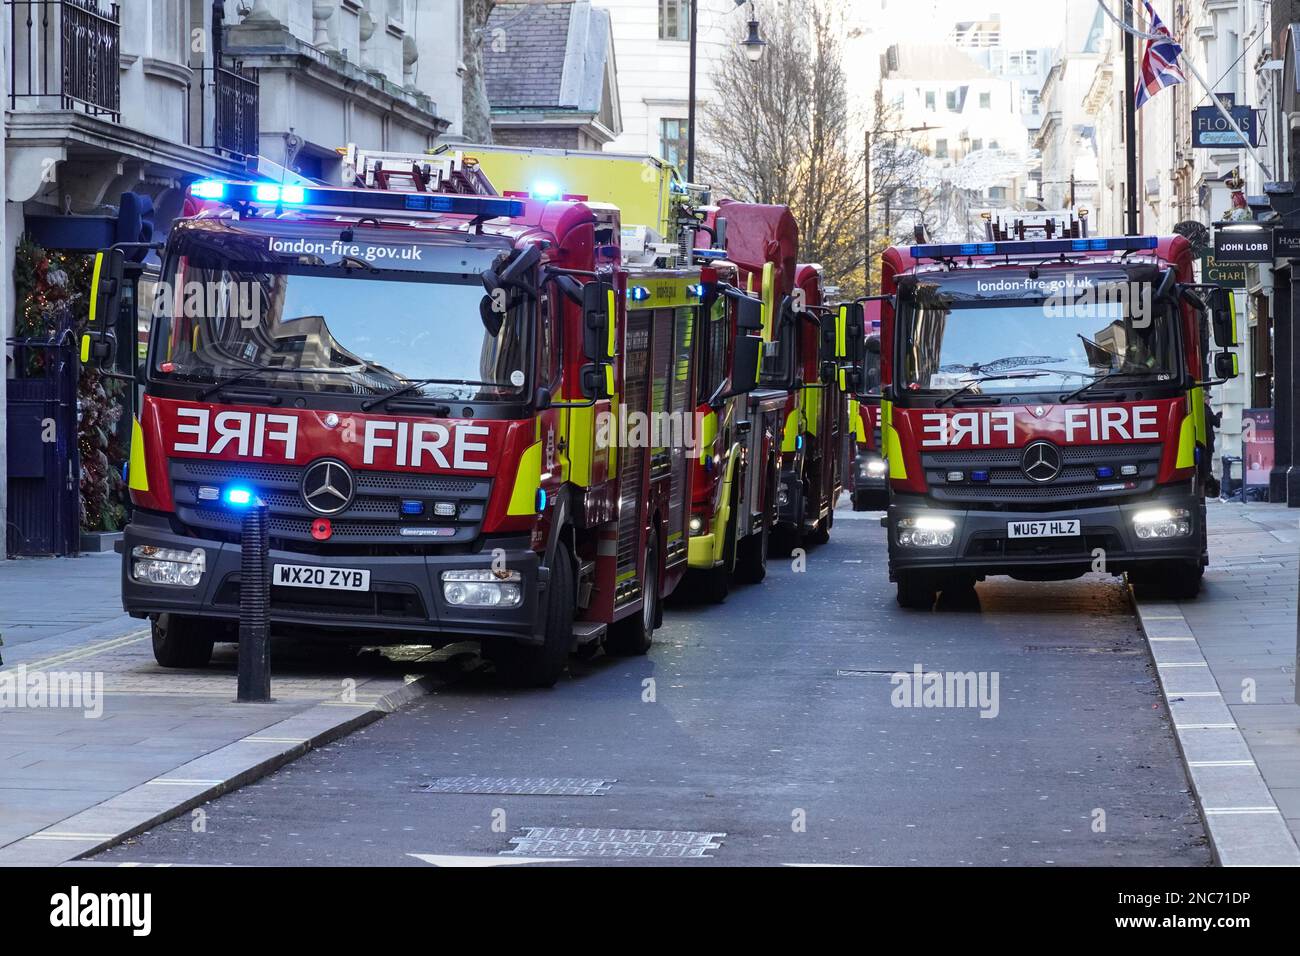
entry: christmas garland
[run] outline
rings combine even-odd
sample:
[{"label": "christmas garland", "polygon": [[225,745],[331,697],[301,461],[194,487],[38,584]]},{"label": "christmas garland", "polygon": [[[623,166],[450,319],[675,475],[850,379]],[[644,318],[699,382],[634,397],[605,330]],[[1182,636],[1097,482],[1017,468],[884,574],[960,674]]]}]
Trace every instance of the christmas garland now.
[{"label": "christmas garland", "polygon": [[[80,460],[80,526],[83,532],[118,531],[126,519],[127,491],[120,473],[128,451],[117,432],[123,409],[124,384],[103,377],[92,365],[81,366],[77,393],[78,423],[77,443]],[[18,305],[15,325],[17,339],[50,340],[69,328],[79,341],[87,326],[93,256],[46,250],[25,236],[15,249],[15,300]],[[40,377],[46,374],[50,356],[48,349],[25,349],[26,357],[16,373],[24,377]]]}]

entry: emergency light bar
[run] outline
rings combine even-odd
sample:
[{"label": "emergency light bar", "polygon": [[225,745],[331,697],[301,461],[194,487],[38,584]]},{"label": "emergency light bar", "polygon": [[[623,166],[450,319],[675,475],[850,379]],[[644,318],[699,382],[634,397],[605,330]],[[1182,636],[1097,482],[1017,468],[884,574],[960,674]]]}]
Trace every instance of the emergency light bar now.
[{"label": "emergency light bar", "polygon": [[1048,255],[1084,252],[1108,252],[1152,250],[1158,247],[1156,236],[1130,237],[1061,239],[915,245],[910,248],[912,257],[918,259],[926,258],[943,259],[961,256],[1028,255]]},{"label": "emergency light bar", "polygon": [[484,218],[517,217],[523,214],[525,205],[519,200],[454,194],[412,193],[267,183],[233,182],[217,180],[201,180],[190,185],[190,194],[196,198],[227,203],[247,203],[278,206],[303,206],[353,209],[448,213]]}]

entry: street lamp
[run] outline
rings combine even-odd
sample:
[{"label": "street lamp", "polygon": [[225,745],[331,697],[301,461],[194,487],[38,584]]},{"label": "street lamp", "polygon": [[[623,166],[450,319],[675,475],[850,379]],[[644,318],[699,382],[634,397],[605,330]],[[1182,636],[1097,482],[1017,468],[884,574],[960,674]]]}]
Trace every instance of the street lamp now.
[{"label": "street lamp", "polygon": [[[872,130],[868,126],[864,132],[864,262],[863,270],[864,294],[871,294],[871,234],[870,230],[871,216],[871,146]],[[926,125],[876,131],[882,134],[897,134],[923,132],[940,127]]]},{"label": "street lamp", "polygon": [[[695,177],[696,84],[697,76],[697,22],[698,0],[690,0],[689,17],[689,72],[687,161],[686,178],[688,182],[694,182]],[[736,8],[749,4],[750,18],[747,24],[747,37],[741,43],[747,57],[752,62],[756,62],[760,59],[767,44],[759,35],[759,26],[753,7],[752,0],[735,0]]]}]

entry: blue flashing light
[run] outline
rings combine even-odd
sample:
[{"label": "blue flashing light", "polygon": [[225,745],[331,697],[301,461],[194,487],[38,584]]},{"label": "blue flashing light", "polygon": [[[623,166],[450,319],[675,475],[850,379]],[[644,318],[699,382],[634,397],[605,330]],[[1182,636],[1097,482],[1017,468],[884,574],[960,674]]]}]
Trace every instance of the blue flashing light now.
[{"label": "blue flashing light", "polygon": [[1107,479],[1114,476],[1114,469],[1110,466],[1098,466],[1096,469],[1096,476],[1100,479]]},{"label": "blue flashing light", "polygon": [[301,204],[305,202],[306,198],[306,193],[303,186],[294,184],[281,186],[281,201],[287,204]]},{"label": "blue flashing light", "polygon": [[633,286],[628,288],[627,295],[633,301],[642,301],[650,298],[650,290],[642,286]]},{"label": "blue flashing light", "polygon": [[458,195],[413,193],[404,196],[404,207],[408,210],[453,213],[487,218],[510,217],[517,217],[523,214],[525,206],[521,200]]},{"label": "blue flashing light", "polygon": [[224,490],[223,498],[226,504],[235,507],[246,507],[253,503],[254,499],[253,491],[249,488],[241,486],[229,486]]},{"label": "blue flashing light", "polygon": [[692,250],[692,257],[699,260],[710,261],[720,259],[724,259],[727,255],[724,249],[709,249],[697,248]]},{"label": "blue flashing light", "polygon": [[970,478],[972,481],[983,482],[989,480],[989,472],[986,470],[978,470],[970,472]]},{"label": "blue flashing light", "polygon": [[692,284],[687,286],[690,296],[697,298],[703,298],[705,294],[705,286],[702,284]]},{"label": "blue flashing light", "polygon": [[193,196],[200,199],[220,201],[225,198],[226,188],[226,183],[214,180],[203,180],[192,183],[190,191]]},{"label": "blue flashing light", "polygon": [[804,442],[803,436],[799,434],[796,438],[796,450],[802,450]]},{"label": "blue flashing light", "polygon": [[1050,255],[1077,252],[1130,252],[1156,249],[1159,241],[1153,236],[1082,239],[1019,240],[989,243],[957,243],[914,245],[909,248],[912,257],[918,259],[941,259],[977,255]]},{"label": "blue flashing light", "polygon": [[545,510],[547,502],[547,491],[543,488],[539,488],[537,492],[537,505],[536,509],[539,513]]},{"label": "blue flashing light", "polygon": [[424,505],[422,501],[415,499],[403,499],[400,506],[402,515],[419,515],[423,513],[424,509]]},{"label": "blue flashing light", "polygon": [[532,184],[530,191],[530,196],[535,199],[548,200],[558,199],[561,194],[560,187],[555,183],[548,181],[539,181]]},{"label": "blue flashing light", "polygon": [[260,202],[279,202],[281,194],[280,186],[273,184],[258,184],[255,188],[255,199]]}]

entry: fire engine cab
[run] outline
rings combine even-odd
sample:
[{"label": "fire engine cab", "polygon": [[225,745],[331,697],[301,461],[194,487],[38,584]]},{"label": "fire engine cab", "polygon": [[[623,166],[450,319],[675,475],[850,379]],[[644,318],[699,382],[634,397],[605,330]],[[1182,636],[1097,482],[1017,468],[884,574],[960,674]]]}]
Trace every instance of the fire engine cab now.
[{"label": "fire engine cab", "polygon": [[[1094,238],[1077,229],[1061,238],[930,244],[889,248],[883,255],[880,349],[882,450],[889,477],[889,573],[904,607],[929,608],[938,592],[967,589],[989,574],[1038,580],[1072,577],[1092,570],[1127,575],[1136,588],[1183,598],[1197,593],[1206,559],[1205,508],[1212,442],[1206,410],[1205,390],[1237,373],[1231,296],[1193,282],[1191,246],[1181,236]],[[1210,358],[1209,325],[1223,351]]]},{"label": "fire engine cab", "polygon": [[[654,437],[675,415],[690,421],[705,380],[718,396],[742,394],[755,386],[762,339],[743,333],[707,363],[695,345],[709,316],[738,314],[736,327],[760,329],[760,302],[739,290],[733,266],[633,267],[621,261],[617,210],[594,211],[581,201],[501,197],[462,154],[380,154],[348,148],[343,185],[196,181],[166,244],[145,361],[127,370],[145,391],[131,446],[129,483],[134,509],[123,543],[122,592],[126,611],[151,620],[155,655],[163,666],[201,666],[217,641],[237,640],[243,509],[264,505],[269,514],[272,627],[358,644],[478,642],[508,681],[551,685],[575,648],[603,643],[613,653],[645,654],[667,597],[687,569],[692,463],[685,444]],[[116,367],[110,326],[123,294],[122,251],[111,248],[95,260],[95,310],[87,347],[105,367]]]}]

